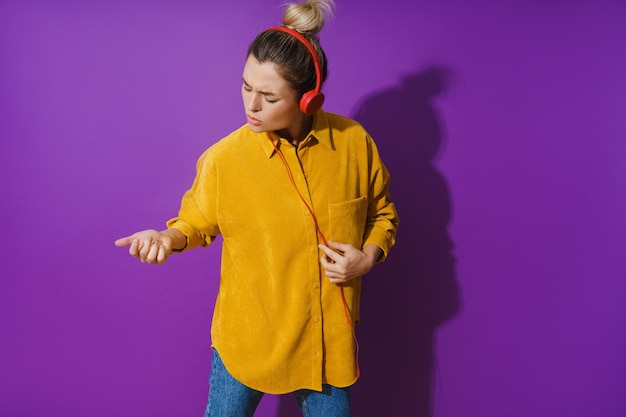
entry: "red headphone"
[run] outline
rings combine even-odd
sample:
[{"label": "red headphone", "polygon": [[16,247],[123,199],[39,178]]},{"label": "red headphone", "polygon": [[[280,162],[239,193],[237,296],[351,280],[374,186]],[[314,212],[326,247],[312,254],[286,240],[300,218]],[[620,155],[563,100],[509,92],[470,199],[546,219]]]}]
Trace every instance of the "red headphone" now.
[{"label": "red headphone", "polygon": [[308,50],[312,57],[314,64],[316,75],[316,84],[315,89],[304,93],[299,104],[300,110],[307,115],[311,115],[321,108],[324,101],[324,96],[321,92],[322,72],[318,55],[311,43],[301,34],[294,30],[284,26],[278,26],[267,29],[268,30],[282,31],[289,34],[302,43]]}]

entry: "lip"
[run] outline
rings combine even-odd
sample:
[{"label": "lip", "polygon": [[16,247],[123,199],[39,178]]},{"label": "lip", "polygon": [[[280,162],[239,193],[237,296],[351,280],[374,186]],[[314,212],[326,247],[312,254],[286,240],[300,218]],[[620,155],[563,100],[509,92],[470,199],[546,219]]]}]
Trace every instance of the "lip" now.
[{"label": "lip", "polygon": [[262,121],[251,116],[247,114],[246,116],[247,116],[248,123],[249,123],[254,126],[260,126],[262,123]]}]

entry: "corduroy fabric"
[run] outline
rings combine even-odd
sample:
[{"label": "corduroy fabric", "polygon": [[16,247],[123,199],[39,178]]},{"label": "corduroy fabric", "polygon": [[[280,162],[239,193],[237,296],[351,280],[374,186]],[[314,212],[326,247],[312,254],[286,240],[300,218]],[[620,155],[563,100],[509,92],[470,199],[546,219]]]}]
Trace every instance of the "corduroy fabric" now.
[{"label": "corduroy fabric", "polygon": [[[254,133],[245,125],[209,148],[198,160],[196,177],[191,188],[184,194],[178,216],[167,222],[168,227],[180,230],[188,239],[186,250],[210,244],[219,233],[223,238],[220,285],[212,323],[212,342],[230,373],[238,380],[251,388],[268,393],[279,394],[302,389],[321,390],[323,382],[340,388],[352,385],[357,379],[353,335],[344,313],[339,286],[328,282],[320,265],[319,241],[312,218],[289,180],[285,167],[265,133]],[[297,187],[314,211],[323,235],[330,241],[348,243],[359,248],[375,243],[382,249],[381,262],[394,244],[399,217],[388,193],[389,174],[379,157],[376,145],[361,125],[349,119],[319,110],[314,116],[313,129],[297,148],[284,139],[273,136],[287,161]],[[361,277],[346,284],[344,291],[353,322],[358,322]]]}]

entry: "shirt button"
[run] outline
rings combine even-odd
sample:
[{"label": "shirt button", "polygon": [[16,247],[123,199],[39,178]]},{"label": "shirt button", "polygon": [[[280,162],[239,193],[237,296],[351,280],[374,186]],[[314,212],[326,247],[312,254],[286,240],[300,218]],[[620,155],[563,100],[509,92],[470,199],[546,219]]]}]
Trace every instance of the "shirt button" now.
[{"label": "shirt button", "polygon": [[315,323],[319,323],[320,319],[319,317],[315,317],[314,320]]},{"label": "shirt button", "polygon": [[312,253],[316,252],[316,248],[311,248],[309,249],[310,253]]},{"label": "shirt button", "polygon": [[317,283],[315,283],[313,287],[316,289],[319,289],[319,284]]}]

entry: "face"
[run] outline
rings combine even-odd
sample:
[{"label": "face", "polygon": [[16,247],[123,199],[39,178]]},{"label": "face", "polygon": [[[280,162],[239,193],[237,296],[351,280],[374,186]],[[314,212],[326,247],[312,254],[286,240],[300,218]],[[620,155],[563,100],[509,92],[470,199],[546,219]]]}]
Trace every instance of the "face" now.
[{"label": "face", "polygon": [[248,125],[251,130],[258,133],[270,131],[276,131],[297,132],[301,127],[304,114],[300,111],[296,93],[279,73],[275,64],[269,62],[259,63],[255,57],[250,55],[246,62],[243,73],[242,97],[247,117]]}]

